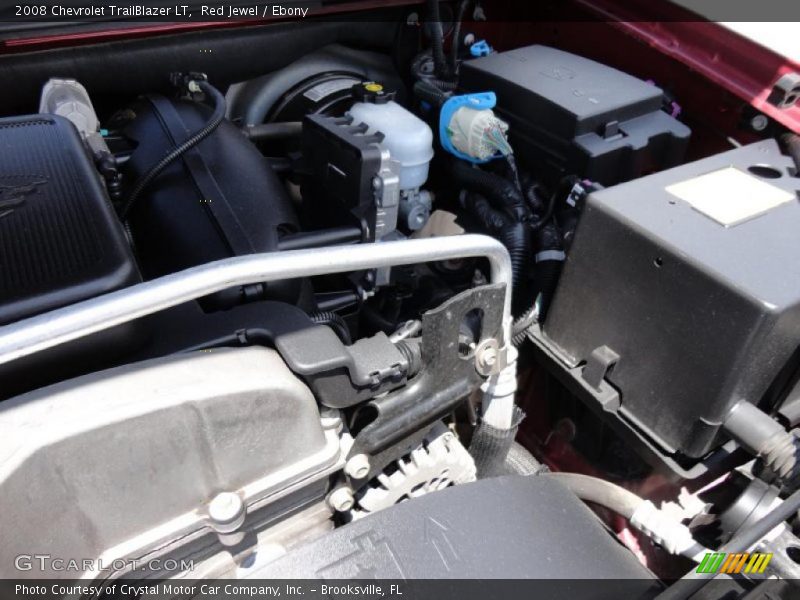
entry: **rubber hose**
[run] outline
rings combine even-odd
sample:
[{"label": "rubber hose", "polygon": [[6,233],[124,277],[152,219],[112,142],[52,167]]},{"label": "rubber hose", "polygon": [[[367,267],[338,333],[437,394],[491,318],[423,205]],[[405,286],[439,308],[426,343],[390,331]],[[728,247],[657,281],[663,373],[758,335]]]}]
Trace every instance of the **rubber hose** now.
[{"label": "rubber hose", "polygon": [[447,94],[433,86],[426,79],[415,83],[413,87],[414,94],[421,100],[429,104],[438,109],[448,98]]},{"label": "rubber hose", "polygon": [[410,70],[412,75],[415,80],[419,80],[426,79],[432,75],[424,70],[424,66],[431,57],[431,53],[429,49],[421,52],[415,56],[410,65]]},{"label": "rubber hose", "polygon": [[795,176],[800,176],[800,135],[792,133],[782,135],[781,140],[787,152],[793,160],[795,164]]},{"label": "rubber hose", "polygon": [[529,183],[525,188],[525,198],[532,213],[535,217],[539,218],[539,216],[545,213],[547,207],[540,195],[536,193],[537,187],[535,183]]},{"label": "rubber hose", "polygon": [[524,418],[524,412],[515,405],[510,428],[499,429],[487,423],[485,419],[481,420],[474,431],[469,447],[469,451],[475,462],[478,478],[482,479],[505,474],[506,460],[511,447],[518,431],[519,425]]},{"label": "rubber hose", "polygon": [[514,291],[521,289],[527,275],[532,245],[532,238],[530,229],[526,223],[520,222],[512,222],[500,232],[500,240],[509,252],[512,267]]},{"label": "rubber hose", "polygon": [[349,346],[352,342],[350,331],[344,319],[338,313],[327,311],[320,311],[308,315],[315,324],[329,326],[337,335],[342,343]]},{"label": "rubber hose", "polygon": [[489,232],[493,234],[497,234],[508,225],[509,219],[505,214],[493,208],[487,199],[479,194],[471,193],[467,192],[463,202],[464,208],[479,220],[482,226]]},{"label": "rubber hose", "polygon": [[510,181],[502,177],[473,167],[461,160],[454,160],[451,164],[451,172],[459,187],[476,192],[486,197],[497,208],[504,210],[513,218],[518,221],[528,220],[530,216],[530,211],[520,190]]},{"label": "rubber hose", "polygon": [[431,49],[434,62],[434,70],[437,77],[441,79],[449,79],[447,64],[444,49],[443,31],[442,26],[439,8],[439,0],[428,0],[429,16],[429,28],[431,39]]},{"label": "rubber hose", "polygon": [[137,180],[120,212],[120,218],[124,221],[143,191],[171,164],[214,132],[225,117],[226,109],[226,102],[223,94],[206,81],[201,81],[197,83],[202,92],[214,101],[214,110],[208,121],[202,128],[176,147],[163,156],[154,166]]},{"label": "rubber hose", "polygon": [[288,235],[278,240],[278,249],[282,251],[313,248],[335,245],[356,244],[360,242],[362,237],[362,232],[359,227],[351,226],[340,227],[322,230],[304,232]]},{"label": "rubber hose", "polygon": [[765,441],[759,455],[764,459],[764,465],[776,474],[782,483],[790,489],[797,489],[800,485],[800,447],[800,439],[791,433],[784,431],[770,437]]},{"label": "rubber hose", "polygon": [[433,87],[442,91],[450,92],[456,89],[457,85],[456,81],[447,81],[437,78],[435,73],[426,71],[424,67],[428,61],[432,61],[432,54],[429,49],[417,55],[414,59],[411,64],[410,70],[415,80],[423,81],[429,84]]},{"label": "rubber hose", "polygon": [[507,474],[527,476],[539,474],[545,471],[548,468],[543,465],[523,446],[517,442],[512,442],[502,468]]},{"label": "rubber hose", "polygon": [[[537,256],[547,251],[563,252],[563,240],[559,226],[551,219],[557,199],[570,190],[572,178],[567,177],[562,180],[550,196],[547,205],[536,192],[534,185],[529,185],[526,189],[526,200],[536,220],[530,227],[534,234],[534,246]],[[564,260],[544,259],[537,259],[534,269],[534,278],[541,296],[539,315],[539,320],[543,321],[546,316],[557,286]],[[520,336],[520,343],[525,340],[524,336]]]},{"label": "rubber hose", "polygon": [[[742,531],[717,550],[717,552],[733,554],[746,552],[778,526],[797,514],[800,509],[800,489],[788,497],[779,505],[747,529]],[[691,597],[704,587],[706,583],[715,577],[717,573],[703,574],[691,571],[657,596],[655,600],[686,600]]]},{"label": "rubber hose", "polygon": [[[544,321],[553,299],[563,266],[563,260],[552,259],[537,260],[534,269],[534,276],[541,298],[539,317],[540,321]],[[560,231],[555,222],[549,220],[535,235],[534,244],[537,256],[549,251],[559,253],[563,252],[563,245]]]},{"label": "rubber hose", "polygon": [[554,212],[555,206],[559,197],[571,188],[566,189],[563,179],[550,196],[546,206],[535,192],[536,185],[532,184],[526,189],[525,198],[529,208],[536,218],[531,224],[531,229],[536,231],[542,228],[551,218]]},{"label": "rubber hose", "polygon": [[548,260],[537,262],[534,271],[534,277],[539,289],[541,296],[539,319],[542,322],[546,319],[547,313],[552,302],[560,277],[561,272],[563,265],[563,261]]},{"label": "rubber hose", "polygon": [[631,519],[637,507],[644,502],[642,498],[622,487],[598,478],[580,474],[557,472],[551,472],[542,475],[548,477],[552,477],[559,481],[563,484],[582,500],[594,503],[609,509],[629,520]]},{"label": "rubber hose", "polygon": [[514,291],[520,289],[525,282],[528,271],[532,245],[532,235],[527,223],[512,220],[508,217],[491,206],[487,199],[479,194],[467,193],[464,203],[465,208],[471,212],[481,223],[486,229],[501,241],[508,251],[511,259]]},{"label": "rubber hose", "polygon": [[452,35],[450,62],[450,72],[454,77],[458,72],[458,57],[460,52],[462,23],[463,20],[471,0],[462,0],[458,7]]},{"label": "rubber hose", "polygon": [[395,346],[407,361],[408,365],[406,373],[406,377],[410,379],[420,372],[423,366],[422,359],[420,340],[416,339],[411,339],[407,340],[401,340],[395,343]]},{"label": "rubber hose", "polygon": [[444,92],[450,92],[454,91],[457,87],[456,82],[450,81],[444,81],[439,79],[433,78],[425,78],[424,81],[430,85]]},{"label": "rubber hose", "polygon": [[324,292],[315,294],[315,301],[317,308],[321,311],[341,310],[352,306],[356,306],[360,304],[361,298],[355,291],[349,290],[336,292]]},{"label": "rubber hose", "polygon": [[391,335],[397,328],[397,323],[393,322],[382,315],[372,306],[366,303],[361,308],[361,314],[369,326],[376,330],[382,331],[388,335]]},{"label": "rubber hose", "polygon": [[296,121],[288,122],[277,122],[246,126],[241,129],[243,135],[252,141],[258,142],[263,141],[275,141],[289,139],[299,137],[302,133],[302,122]]}]

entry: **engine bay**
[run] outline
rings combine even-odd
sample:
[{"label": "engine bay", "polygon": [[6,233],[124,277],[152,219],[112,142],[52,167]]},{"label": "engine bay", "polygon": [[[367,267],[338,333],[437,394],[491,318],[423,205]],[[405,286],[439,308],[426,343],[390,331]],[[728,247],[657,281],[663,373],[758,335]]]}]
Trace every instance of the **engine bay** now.
[{"label": "engine bay", "polygon": [[[769,577],[796,594],[800,546],[797,506],[800,405],[799,143],[796,135],[776,122],[757,129],[751,106],[742,106],[731,130],[711,122],[696,99],[681,99],[668,77],[648,79],[556,38],[493,45],[492,28],[465,13],[473,4],[430,2],[414,16],[356,24],[361,44],[322,34],[344,26],[321,23],[319,39],[281,65],[230,79],[192,58],[197,39],[186,33],[143,42],[155,61],[113,87],[105,70],[43,63],[17,70],[39,98],[20,92],[0,120],[0,422],[1,572],[4,577],[84,578],[101,585],[124,579],[321,578],[325,579],[570,578],[631,580],[630,597],[682,598],[667,584],[729,552],[742,562],[726,584],[744,595]],[[228,62],[259,34],[260,53],[287,51],[291,28],[271,26],[225,35]],[[26,571],[18,557],[42,553],[67,559],[93,558],[75,574],[51,563]],[[430,522],[448,533],[449,560],[431,539]],[[524,559],[526,554],[551,556],[548,568]],[[580,565],[582,576],[554,564]]]}]

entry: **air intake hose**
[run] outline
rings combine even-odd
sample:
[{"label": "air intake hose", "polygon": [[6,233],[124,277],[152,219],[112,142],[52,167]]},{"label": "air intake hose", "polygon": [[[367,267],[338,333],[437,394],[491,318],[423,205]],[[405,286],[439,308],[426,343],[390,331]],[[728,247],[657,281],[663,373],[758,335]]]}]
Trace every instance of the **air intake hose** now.
[{"label": "air intake hose", "polygon": [[136,181],[126,201],[119,212],[120,218],[124,221],[143,191],[171,164],[214,132],[225,117],[226,109],[226,101],[222,93],[206,81],[196,81],[197,88],[213,101],[214,110],[210,118],[204,126],[166,154],[143,175]]}]

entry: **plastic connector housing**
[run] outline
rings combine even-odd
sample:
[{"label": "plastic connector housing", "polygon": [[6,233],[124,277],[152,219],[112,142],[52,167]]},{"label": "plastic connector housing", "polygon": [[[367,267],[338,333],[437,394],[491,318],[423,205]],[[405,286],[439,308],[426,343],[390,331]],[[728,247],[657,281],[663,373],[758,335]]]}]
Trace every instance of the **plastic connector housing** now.
[{"label": "plastic connector housing", "polygon": [[482,164],[503,156],[495,149],[489,154],[489,148],[479,127],[497,127],[504,135],[509,126],[496,118],[492,110],[496,104],[496,96],[492,91],[451,97],[444,103],[440,112],[439,129],[440,141],[444,149],[459,158],[475,164]]}]

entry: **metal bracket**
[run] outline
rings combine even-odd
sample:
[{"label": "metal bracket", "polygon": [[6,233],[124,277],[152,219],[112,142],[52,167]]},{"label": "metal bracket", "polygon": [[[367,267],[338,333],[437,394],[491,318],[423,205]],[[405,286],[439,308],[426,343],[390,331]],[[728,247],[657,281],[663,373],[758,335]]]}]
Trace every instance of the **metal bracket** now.
[{"label": "metal bracket", "polygon": [[[375,227],[375,242],[389,239],[396,232],[399,213],[400,197],[400,163],[392,159],[388,150],[384,149],[381,152],[381,161],[380,170],[372,182],[375,199],[376,214]],[[377,287],[388,285],[390,281],[391,267],[384,267],[376,270],[374,283]]]},{"label": "metal bracket", "polygon": [[[377,413],[376,418],[357,434],[348,457],[365,454],[371,457],[369,474],[354,484],[362,486],[386,466],[409,452],[424,436],[429,426],[456,408],[485,379],[476,368],[476,355],[463,356],[459,351],[459,335],[464,317],[476,309],[481,310],[481,339],[478,343],[478,348],[496,345],[503,332],[503,300],[506,287],[502,284],[492,284],[471,289],[460,293],[438,307],[425,313],[422,318],[423,330],[421,351],[423,363],[422,371],[403,388],[370,402],[368,406]],[[500,365],[505,353],[497,348],[497,361]]]}]

